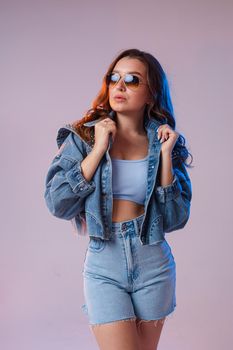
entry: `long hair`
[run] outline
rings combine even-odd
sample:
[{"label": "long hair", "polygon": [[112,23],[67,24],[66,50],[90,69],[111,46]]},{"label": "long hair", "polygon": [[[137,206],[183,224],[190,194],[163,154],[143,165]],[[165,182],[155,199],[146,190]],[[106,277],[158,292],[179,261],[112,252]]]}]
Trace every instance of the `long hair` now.
[{"label": "long hair", "polygon": [[[102,82],[102,86],[96,97],[93,101],[89,110],[84,114],[83,118],[72,123],[72,125],[76,131],[82,138],[88,142],[93,138],[94,140],[94,127],[84,127],[84,123],[98,119],[100,117],[107,118],[112,109],[109,103],[109,95],[107,81],[107,77],[112,71],[119,60],[125,57],[137,59],[144,63],[147,69],[147,81],[152,100],[152,103],[146,105],[147,113],[150,118],[154,118],[164,124],[170,125],[173,130],[175,130],[176,124],[169,88],[167,77],[160,63],[154,56],[147,52],[136,49],[128,49],[120,53],[109,66],[106,73],[103,78]],[[193,157],[185,145],[185,137],[180,133],[173,150],[173,154],[188,167],[192,167],[191,164],[193,160]],[[188,164],[185,162],[189,155],[191,156],[191,162]]]}]

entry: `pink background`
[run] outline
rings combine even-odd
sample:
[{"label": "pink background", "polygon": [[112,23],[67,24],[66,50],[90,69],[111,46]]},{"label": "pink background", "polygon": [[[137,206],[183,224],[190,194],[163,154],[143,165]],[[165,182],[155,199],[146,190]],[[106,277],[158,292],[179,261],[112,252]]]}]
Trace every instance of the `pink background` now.
[{"label": "pink background", "polygon": [[121,50],[135,47],[150,52],[160,61],[168,76],[177,120],[177,130],[185,135],[190,152],[194,155],[194,168],[189,171],[193,188],[193,196],[190,220],[183,230],[167,234],[167,239],[173,250],[177,266],[177,307],[173,315],[167,319],[161,336],[159,349],[174,350],[210,350],[228,349],[233,340],[229,338],[232,325],[232,262],[233,258],[232,199],[232,92],[233,77],[232,64],[232,24],[233,4],[230,0],[162,1],[82,1],[68,0],[46,1],[0,0],[1,67],[1,203],[0,288],[0,347],[4,349],[31,350],[98,349],[95,340],[88,327],[87,319],[80,308],[84,302],[82,274],[83,260],[88,237],[76,237],[73,233],[71,223],[54,217],[49,213],[43,197],[45,178],[50,163],[57,150],[56,137],[58,128],[65,123],[81,118],[100,88],[103,75],[112,60]]}]

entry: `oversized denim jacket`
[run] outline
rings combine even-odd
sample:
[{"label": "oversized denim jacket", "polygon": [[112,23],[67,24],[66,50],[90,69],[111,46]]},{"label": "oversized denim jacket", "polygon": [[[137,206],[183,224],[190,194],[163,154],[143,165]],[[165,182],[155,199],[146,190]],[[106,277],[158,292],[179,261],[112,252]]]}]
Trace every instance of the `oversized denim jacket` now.
[{"label": "oversized denim jacket", "polygon": [[[107,240],[111,240],[112,208],[113,204],[112,185],[112,168],[111,159],[109,154],[110,142],[107,150],[103,156],[91,180],[87,181],[83,176],[80,164],[85,157],[91,152],[92,148],[91,144],[82,139],[80,135],[76,133],[71,124],[66,124],[58,130],[57,137],[57,144],[59,149],[52,161],[49,167],[45,182],[45,190],[44,197],[49,211],[55,216],[59,218],[71,221],[74,226],[76,232],[80,234],[89,234],[89,236]],[[186,169],[183,163],[179,161],[173,148],[172,156],[173,172],[174,175],[172,183],[163,187],[156,182],[160,156],[161,144],[158,139],[157,132],[160,122],[145,115],[144,122],[149,142],[148,155],[148,164],[147,187],[145,202],[145,215],[141,225],[140,238],[141,245],[152,245],[165,240],[165,233],[183,228],[189,219],[192,194],[191,182]]]}]

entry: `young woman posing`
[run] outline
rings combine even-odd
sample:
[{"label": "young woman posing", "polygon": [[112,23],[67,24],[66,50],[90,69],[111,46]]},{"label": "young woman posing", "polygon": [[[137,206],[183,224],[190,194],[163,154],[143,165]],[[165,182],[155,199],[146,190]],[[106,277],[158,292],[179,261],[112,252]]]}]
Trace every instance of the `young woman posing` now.
[{"label": "young woman posing", "polygon": [[74,223],[78,233],[88,233],[90,238],[86,252],[83,267],[85,304],[84,309],[88,316],[90,326],[101,350],[156,350],[166,316],[172,313],[176,306],[176,264],[170,247],[165,238],[165,233],[183,228],[189,219],[192,194],[191,183],[185,167],[189,166],[185,163],[189,153],[185,145],[185,139],[175,129],[175,120],[166,76],[160,64],[151,54],[135,49],[130,49],[122,52],[111,64],[103,79],[103,85],[90,110],[82,119],[59,129],[57,139],[59,150],[51,164],[46,179],[45,201],[52,214],[60,218],[70,220]]}]

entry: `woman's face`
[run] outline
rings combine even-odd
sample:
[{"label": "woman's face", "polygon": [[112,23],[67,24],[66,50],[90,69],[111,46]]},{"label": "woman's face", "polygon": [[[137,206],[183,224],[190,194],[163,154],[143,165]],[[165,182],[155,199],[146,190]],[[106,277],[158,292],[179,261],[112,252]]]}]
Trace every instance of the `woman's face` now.
[{"label": "woman's face", "polygon": [[[139,60],[134,58],[130,58],[124,57],[118,61],[111,73],[116,72],[120,74],[121,78],[125,73],[131,73],[139,78],[143,84],[139,84],[139,85],[135,90],[125,86],[123,79],[120,79],[113,87],[109,86],[109,103],[112,109],[117,112],[124,113],[130,113],[134,112],[143,111],[146,103],[150,103],[150,97],[149,88],[147,84],[147,73],[146,66]],[[119,95],[125,98],[125,100],[118,100],[114,98]]]}]

